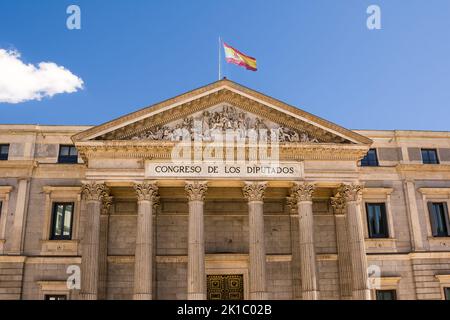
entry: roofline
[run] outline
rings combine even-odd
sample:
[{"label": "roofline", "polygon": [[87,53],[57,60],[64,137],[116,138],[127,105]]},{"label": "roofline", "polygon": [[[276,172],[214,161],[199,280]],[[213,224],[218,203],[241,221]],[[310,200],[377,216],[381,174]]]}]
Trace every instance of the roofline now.
[{"label": "roofline", "polygon": [[100,135],[102,131],[107,130],[112,127],[117,126],[124,122],[130,121],[134,118],[145,117],[145,114],[165,108],[196,95],[200,95],[214,89],[218,89],[221,85],[225,86],[227,85],[232,89],[234,89],[248,95],[254,99],[266,101],[266,103],[271,104],[277,108],[284,109],[299,117],[316,123],[324,127],[329,130],[333,131],[338,135],[347,136],[347,139],[352,140],[357,143],[366,144],[371,144],[372,142],[369,138],[324,119],[302,110],[282,101],[271,97],[230,80],[224,78],[209,84],[165,100],[112,120],[77,134],[72,137],[73,142],[79,141],[89,137],[95,137],[96,134]]}]

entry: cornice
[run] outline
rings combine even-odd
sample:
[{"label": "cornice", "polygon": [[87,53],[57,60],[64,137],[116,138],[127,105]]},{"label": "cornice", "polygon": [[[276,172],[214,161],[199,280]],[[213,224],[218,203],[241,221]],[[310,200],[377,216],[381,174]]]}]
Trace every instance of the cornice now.
[{"label": "cornice", "polygon": [[0,168],[21,168],[19,169],[28,168],[33,168],[37,167],[38,164],[36,160],[9,160],[5,161],[0,161]]},{"label": "cornice", "polygon": [[414,171],[419,172],[450,172],[450,165],[440,164],[400,164],[396,166],[397,171],[400,172]]}]

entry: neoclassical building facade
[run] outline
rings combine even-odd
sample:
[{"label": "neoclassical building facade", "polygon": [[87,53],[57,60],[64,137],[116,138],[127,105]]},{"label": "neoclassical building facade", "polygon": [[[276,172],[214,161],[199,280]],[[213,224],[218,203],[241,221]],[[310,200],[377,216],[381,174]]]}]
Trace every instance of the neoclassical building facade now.
[{"label": "neoclassical building facade", "polygon": [[426,131],[352,131],[228,80],[224,79],[95,127],[76,126],[0,125],[0,299],[188,299],[192,300],[293,299],[450,299],[450,133]]}]

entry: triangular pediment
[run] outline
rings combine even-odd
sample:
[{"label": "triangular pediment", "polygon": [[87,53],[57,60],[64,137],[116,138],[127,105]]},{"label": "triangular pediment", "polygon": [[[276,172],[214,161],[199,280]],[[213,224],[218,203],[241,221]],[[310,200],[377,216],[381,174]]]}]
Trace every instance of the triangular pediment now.
[{"label": "triangular pediment", "polygon": [[[74,142],[91,141],[127,141],[139,140],[144,141],[153,140],[177,141],[187,131],[201,136],[206,140],[210,138],[212,130],[235,130],[246,135],[252,130],[268,129],[278,133],[281,142],[339,144],[362,144],[367,145],[373,143],[370,139],[294,107],[225,79],[209,85],[143,109],[104,124],[92,128],[73,137]],[[201,124],[201,129],[197,131],[198,124]]]}]

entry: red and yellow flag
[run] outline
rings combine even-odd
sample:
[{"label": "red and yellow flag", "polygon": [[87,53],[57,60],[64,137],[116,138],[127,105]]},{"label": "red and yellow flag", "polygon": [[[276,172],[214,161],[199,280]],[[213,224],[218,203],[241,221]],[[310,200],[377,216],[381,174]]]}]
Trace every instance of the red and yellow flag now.
[{"label": "red and yellow flag", "polygon": [[230,46],[225,43],[223,43],[225,54],[225,58],[228,63],[232,63],[241,66],[245,67],[247,70],[256,71],[257,71],[257,66],[256,59],[247,55],[246,55],[234,48]]}]

